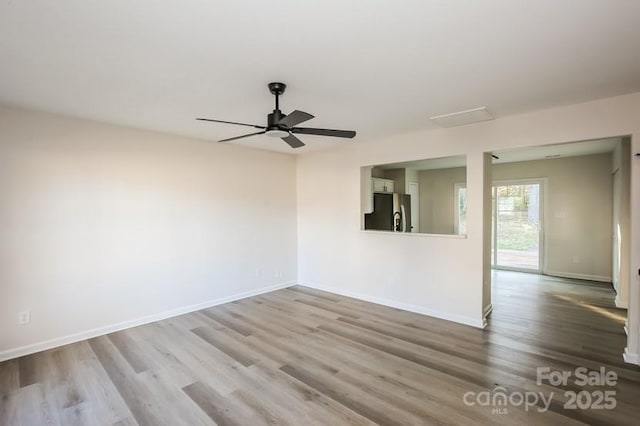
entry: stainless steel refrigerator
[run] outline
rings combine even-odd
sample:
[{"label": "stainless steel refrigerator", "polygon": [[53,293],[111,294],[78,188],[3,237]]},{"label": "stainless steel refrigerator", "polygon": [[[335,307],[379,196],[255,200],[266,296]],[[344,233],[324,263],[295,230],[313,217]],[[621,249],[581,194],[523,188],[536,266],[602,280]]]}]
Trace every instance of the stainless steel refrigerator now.
[{"label": "stainless steel refrigerator", "polygon": [[374,193],[373,200],[373,212],[369,214],[365,214],[365,229],[378,230],[384,230],[398,232],[411,232],[412,227],[411,222],[411,202],[410,195],[395,193]]}]

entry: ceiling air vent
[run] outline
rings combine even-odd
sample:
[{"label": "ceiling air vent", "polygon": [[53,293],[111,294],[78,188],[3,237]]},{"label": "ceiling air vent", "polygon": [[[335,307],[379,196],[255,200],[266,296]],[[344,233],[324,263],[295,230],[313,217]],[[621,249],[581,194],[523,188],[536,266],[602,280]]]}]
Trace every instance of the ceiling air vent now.
[{"label": "ceiling air vent", "polygon": [[486,108],[487,107],[481,107],[468,110],[446,114],[430,117],[431,120],[442,127],[456,127],[483,121],[492,120],[493,118]]}]

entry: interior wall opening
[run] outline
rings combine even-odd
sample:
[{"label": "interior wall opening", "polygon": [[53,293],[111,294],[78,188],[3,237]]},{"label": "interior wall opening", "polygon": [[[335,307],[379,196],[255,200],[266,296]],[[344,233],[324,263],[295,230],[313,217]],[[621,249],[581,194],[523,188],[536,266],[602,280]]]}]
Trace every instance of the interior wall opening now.
[{"label": "interior wall opening", "polygon": [[[527,321],[546,321],[545,317],[558,315],[559,310],[569,307],[589,320],[590,327],[599,326],[619,335],[626,322],[630,273],[630,166],[631,162],[630,137],[611,138],[555,145],[538,146],[518,150],[493,152],[493,164],[491,252],[492,282],[491,301],[494,315],[508,315]],[[622,352],[621,343],[615,341],[615,351]]]}]

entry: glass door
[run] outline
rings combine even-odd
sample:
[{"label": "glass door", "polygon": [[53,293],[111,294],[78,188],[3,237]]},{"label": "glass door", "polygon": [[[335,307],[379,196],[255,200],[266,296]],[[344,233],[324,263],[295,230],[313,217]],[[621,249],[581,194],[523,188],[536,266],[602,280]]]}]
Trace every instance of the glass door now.
[{"label": "glass door", "polygon": [[529,181],[499,184],[494,183],[493,192],[493,224],[492,265],[497,268],[538,272],[542,272],[542,213],[542,181]]}]

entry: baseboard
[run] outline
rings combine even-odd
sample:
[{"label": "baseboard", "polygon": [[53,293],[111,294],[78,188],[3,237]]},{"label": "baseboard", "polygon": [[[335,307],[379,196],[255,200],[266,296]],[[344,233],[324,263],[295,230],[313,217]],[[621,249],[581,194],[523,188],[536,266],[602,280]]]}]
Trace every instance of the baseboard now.
[{"label": "baseboard", "polygon": [[625,348],[624,355],[623,353],[623,358],[626,363],[637,365],[640,365],[640,357],[637,353],[633,353],[629,352],[628,348]]},{"label": "baseboard", "polygon": [[388,299],[356,293],[339,288],[322,285],[306,282],[301,282],[300,285],[315,289],[332,293],[381,305],[399,309],[441,319],[450,321],[478,328],[482,328],[486,325],[483,318],[476,318],[447,313],[429,309],[417,305],[409,304]]},{"label": "baseboard", "polygon": [[483,324],[482,328],[485,328],[487,325],[487,318],[491,313],[493,309],[493,307],[491,303],[488,305],[487,305],[483,311]]},{"label": "baseboard", "polygon": [[615,304],[617,308],[626,309],[628,309],[628,301],[626,300],[620,299],[619,294],[615,296]]},{"label": "baseboard", "polygon": [[0,352],[0,362],[73,343],[126,329],[139,326],[188,313],[250,297],[266,293],[296,285],[296,282],[292,281],[270,286],[200,303],[173,309],[158,313],[80,332],[32,344],[16,348],[5,350]]},{"label": "baseboard", "polygon": [[550,271],[545,271],[543,275],[548,275],[557,277],[575,279],[581,280],[602,282],[611,283],[612,281],[612,277],[593,275],[573,273],[560,272]]}]

